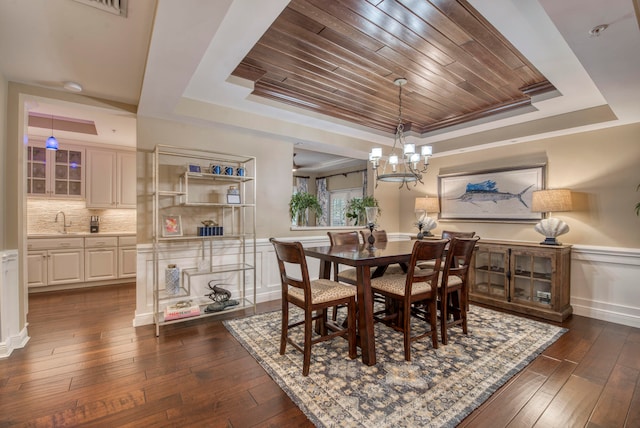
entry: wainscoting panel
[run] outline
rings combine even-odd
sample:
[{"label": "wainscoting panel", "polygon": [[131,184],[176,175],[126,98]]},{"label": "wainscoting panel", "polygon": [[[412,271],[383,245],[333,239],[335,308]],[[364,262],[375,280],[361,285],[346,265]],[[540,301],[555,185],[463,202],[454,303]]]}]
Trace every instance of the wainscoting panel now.
[{"label": "wainscoting panel", "polygon": [[575,314],[640,328],[640,249],[583,246],[575,245],[572,249],[571,292],[571,302]]},{"label": "wainscoting panel", "polygon": [[[571,288],[571,302],[574,314],[636,327],[640,326],[640,250],[609,247],[595,247],[574,245],[572,251]],[[280,295],[280,284],[278,268],[272,244],[266,239],[258,239],[256,243],[256,259],[257,303],[279,299]],[[134,326],[153,323],[152,311],[153,305],[152,293],[153,287],[153,277],[151,244],[138,246],[138,297]],[[169,263],[176,263],[181,269],[195,266],[199,254],[197,249],[171,243],[163,251],[160,260],[161,267]],[[282,238],[287,241],[298,240],[305,246],[329,245],[328,236],[312,236],[308,237]],[[223,245],[216,247],[216,253],[223,257],[237,257],[239,249],[238,244],[231,241],[224,241]],[[316,279],[319,271],[319,259],[307,258],[309,273]],[[400,234],[390,234],[389,239],[394,240],[410,239],[410,235]]]},{"label": "wainscoting panel", "polygon": [[26,327],[20,330],[20,316],[18,272],[18,253],[16,250],[0,252],[0,358],[8,357],[14,349],[23,348],[29,339]]}]

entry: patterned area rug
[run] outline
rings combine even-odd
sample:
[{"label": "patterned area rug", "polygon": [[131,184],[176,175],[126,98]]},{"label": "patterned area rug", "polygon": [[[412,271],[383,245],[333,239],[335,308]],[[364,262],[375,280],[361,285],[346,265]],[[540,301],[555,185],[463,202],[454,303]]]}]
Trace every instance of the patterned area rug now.
[{"label": "patterned area rug", "polygon": [[[472,305],[469,317],[469,335],[463,335],[460,328],[450,328],[449,344],[433,350],[429,336],[412,344],[412,362],[405,362],[401,333],[377,323],[375,328],[377,364],[371,367],[363,365],[360,359],[349,360],[346,340],[339,338],[313,346],[309,377],[302,377],[302,354],[289,345],[284,356],[279,355],[280,312],[273,312],[225,322],[226,327],[243,345],[302,410],[314,424],[324,427],[454,427],[495,392],[501,386],[562,335],[566,329],[478,307]],[[293,337],[301,343],[301,327],[291,331]],[[300,317],[302,313],[292,308],[291,318]]]}]

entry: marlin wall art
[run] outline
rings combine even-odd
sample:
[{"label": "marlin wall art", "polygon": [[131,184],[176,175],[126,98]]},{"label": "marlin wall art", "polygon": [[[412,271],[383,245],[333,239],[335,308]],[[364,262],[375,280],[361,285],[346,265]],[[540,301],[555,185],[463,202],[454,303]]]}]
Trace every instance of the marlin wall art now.
[{"label": "marlin wall art", "polygon": [[500,192],[496,186],[496,182],[492,180],[487,180],[477,183],[468,183],[466,186],[466,191],[460,196],[456,198],[450,198],[450,200],[457,200],[463,202],[467,202],[472,204],[478,206],[477,202],[492,202],[496,204],[500,201],[510,200],[516,198],[527,208],[530,208],[528,206],[522,198],[522,195],[533,186],[533,184],[528,186],[519,193]]}]

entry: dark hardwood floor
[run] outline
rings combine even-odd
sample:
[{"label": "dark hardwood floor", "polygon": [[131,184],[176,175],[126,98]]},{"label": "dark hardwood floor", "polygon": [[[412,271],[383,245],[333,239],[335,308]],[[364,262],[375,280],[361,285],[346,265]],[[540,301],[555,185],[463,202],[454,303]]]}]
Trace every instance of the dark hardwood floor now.
[{"label": "dark hardwood floor", "polygon": [[[209,318],[162,327],[160,338],[155,338],[154,326],[132,327],[135,304],[135,284],[31,295],[29,301],[29,331],[31,338],[26,348],[17,350],[8,358],[0,360],[0,427],[17,426],[60,427],[64,426],[139,427],[147,426],[200,427],[297,427],[312,426],[305,416],[244,349],[227,331],[220,321]],[[574,316],[563,324],[570,330],[461,423],[466,427],[583,427],[640,427],[640,329]],[[258,305],[260,312],[279,308],[279,302]],[[225,316],[243,316],[242,311]]]}]

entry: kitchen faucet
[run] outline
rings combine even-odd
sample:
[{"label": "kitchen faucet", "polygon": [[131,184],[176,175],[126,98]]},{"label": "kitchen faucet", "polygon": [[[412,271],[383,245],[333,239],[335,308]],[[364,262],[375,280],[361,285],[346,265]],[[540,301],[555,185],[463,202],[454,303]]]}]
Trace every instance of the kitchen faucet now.
[{"label": "kitchen faucet", "polygon": [[67,227],[69,227],[71,226],[71,222],[70,221],[68,225],[66,222],[66,216],[64,212],[62,211],[58,211],[55,218],[55,222],[57,223],[59,214],[62,214],[63,228],[62,234],[63,233],[67,234]]}]

